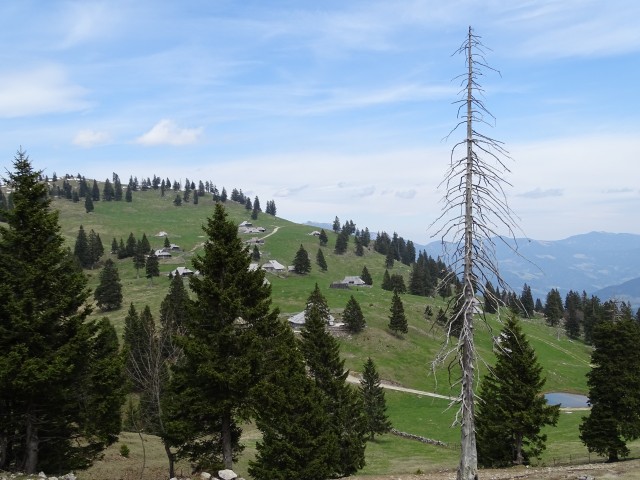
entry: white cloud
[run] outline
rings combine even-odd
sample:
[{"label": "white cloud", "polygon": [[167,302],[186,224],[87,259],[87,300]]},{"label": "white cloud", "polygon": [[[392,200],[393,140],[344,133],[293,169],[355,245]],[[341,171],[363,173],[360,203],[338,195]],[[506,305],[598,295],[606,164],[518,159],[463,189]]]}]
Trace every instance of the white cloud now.
[{"label": "white cloud", "polygon": [[23,70],[0,73],[0,117],[11,118],[56,113],[63,113],[81,110],[88,108],[89,104],[84,98],[87,93],[86,89],[72,83],[63,68],[55,65],[49,65],[27,70]]},{"label": "white cloud", "polygon": [[148,146],[163,145],[181,146],[195,143],[198,139],[203,131],[203,127],[197,128],[180,128],[172,121],[168,119],[163,119],[156,124],[146,133],[136,139],[137,143]]},{"label": "white cloud", "polygon": [[555,197],[562,196],[563,192],[562,189],[544,189],[539,188],[516,195],[518,196],[528,198],[536,199],[550,197]]},{"label": "white cloud", "polygon": [[416,192],[417,193],[415,189],[408,189],[410,190],[398,191],[395,194],[396,197],[404,199],[412,199],[416,196]]},{"label": "white cloud", "polygon": [[111,138],[107,132],[103,132],[88,129],[79,131],[75,136],[72,141],[73,144],[78,146],[87,148],[95,146],[104,144],[110,142]]}]

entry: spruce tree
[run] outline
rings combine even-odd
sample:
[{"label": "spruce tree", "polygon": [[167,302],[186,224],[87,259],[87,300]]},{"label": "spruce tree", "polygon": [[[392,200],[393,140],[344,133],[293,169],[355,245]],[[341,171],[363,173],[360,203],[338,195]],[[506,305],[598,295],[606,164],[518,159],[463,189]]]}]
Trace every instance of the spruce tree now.
[{"label": "spruce tree", "polygon": [[133,257],[133,263],[136,270],[136,278],[139,278],[139,270],[145,268],[146,259],[144,249],[142,242],[138,239],[136,246]]},{"label": "spruce tree", "polygon": [[325,233],[324,229],[321,229],[319,237],[318,236],[319,240],[321,246],[326,246],[328,242],[328,238],[326,232]]},{"label": "spruce tree", "polygon": [[126,243],[125,250],[126,248],[126,256],[129,257],[133,257],[136,253],[137,247],[139,242],[136,239],[132,232],[131,232],[128,237]]},{"label": "spruce tree", "polygon": [[125,193],[125,200],[127,203],[131,203],[133,198],[132,195],[132,189],[131,184],[128,184]]},{"label": "spruce tree", "polygon": [[476,422],[478,445],[478,460],[480,464],[489,467],[509,466],[513,464],[522,465],[539,456],[545,448],[546,434],[541,434],[541,429],[548,425],[556,425],[559,415],[559,405],[549,406],[542,392],[546,379],[542,375],[542,368],[533,349],[528,342],[515,315],[510,315],[499,337],[501,341],[497,348],[495,365],[481,381],[479,397],[482,401],[477,404]]},{"label": "spruce tree", "polygon": [[260,252],[257,245],[254,245],[251,257],[253,261],[259,261],[261,257]]},{"label": "spruce tree", "polygon": [[[41,470],[50,471],[85,468],[98,456],[105,447],[115,441],[119,432],[122,378],[118,378],[119,363],[114,330],[107,321],[97,322],[88,319],[91,309],[86,303],[89,296],[86,279],[61,235],[57,211],[51,210],[46,185],[40,182],[41,172],[35,171],[26,153],[19,149],[13,163],[14,170],[8,173],[8,182],[13,190],[13,208],[6,212],[6,224],[0,227],[0,367],[0,470],[19,471],[32,474]],[[106,366],[112,367],[103,376],[100,370]]]},{"label": "spruce tree", "polygon": [[384,391],[380,384],[380,379],[373,360],[369,357],[367,361],[364,365],[362,378],[360,382],[360,394],[363,400],[365,415],[367,423],[367,432],[370,440],[373,440],[375,435],[380,435],[391,431],[391,424],[386,413],[387,408]]},{"label": "spruce tree", "polygon": [[93,185],[91,195],[92,200],[95,202],[100,200],[100,192],[97,181],[94,178]]},{"label": "spruce tree", "polygon": [[279,324],[277,330],[277,337],[267,352],[266,362],[272,366],[268,373],[253,391],[253,396],[259,407],[256,411],[256,426],[262,431],[262,439],[256,443],[257,455],[249,464],[249,473],[255,480],[293,479],[324,480],[333,476],[335,472],[333,466],[340,453],[338,449],[338,439],[327,412],[327,398],[312,379],[307,375],[303,358],[298,348],[292,331],[287,325]]},{"label": "spruce tree", "polygon": [[590,451],[606,457],[610,463],[630,455],[626,442],[640,438],[640,358],[640,325],[634,320],[625,319],[617,321],[600,320],[594,327],[592,337],[594,348],[591,359],[592,369],[587,375],[587,381],[589,388],[589,401],[591,408],[589,415],[583,419],[580,429],[580,438]]},{"label": "spruce tree", "polygon": [[557,326],[563,317],[563,305],[561,297],[559,291],[556,289],[552,289],[547,295],[544,310],[545,317],[546,321],[549,326]]},{"label": "spruce tree", "polygon": [[316,263],[322,271],[327,271],[328,267],[323,253],[321,248],[318,248],[318,250],[316,256]]},{"label": "spruce tree", "polygon": [[381,286],[382,290],[392,291],[393,289],[393,285],[391,281],[391,278],[387,269],[384,273],[383,276],[383,280]]},{"label": "spruce tree", "polygon": [[150,281],[153,285],[153,277],[157,277],[160,275],[159,266],[159,261],[157,257],[154,252],[151,252],[146,259],[145,268],[145,272],[146,276]]},{"label": "spruce tree", "polygon": [[366,266],[363,266],[363,268],[360,277],[365,283],[367,285],[372,286],[373,284],[373,280]]},{"label": "spruce tree", "polygon": [[311,263],[307,252],[301,244],[297,252],[293,261],[294,272],[300,274],[305,274],[310,272],[311,268]]},{"label": "spruce tree", "polygon": [[143,233],[141,241],[142,250],[143,254],[147,254],[152,250],[151,247],[150,243],[145,233]]},{"label": "spruce tree", "polygon": [[394,291],[391,304],[388,328],[395,333],[408,333],[408,326],[406,318],[402,301],[399,296],[397,291]]},{"label": "spruce tree", "polygon": [[535,306],[532,294],[531,287],[525,283],[520,297],[519,302],[521,310],[519,313],[526,318],[531,318],[534,312]]},{"label": "spruce tree", "polygon": [[90,213],[94,211],[94,206],[93,201],[91,195],[87,194],[85,197],[85,209],[86,213]]},{"label": "spruce tree", "polygon": [[355,240],[355,255],[360,257],[364,255],[364,250],[361,241],[359,237],[356,237]]},{"label": "spruce tree", "polygon": [[90,260],[89,243],[88,238],[84,229],[82,225],[80,225],[76,239],[74,247],[74,254],[83,268],[88,268],[91,262]]},{"label": "spruce tree", "polygon": [[301,333],[301,349],[311,376],[325,396],[327,417],[331,418],[332,428],[339,440],[340,455],[333,466],[335,476],[349,476],[364,466],[364,458],[366,430],[366,423],[362,401],[356,391],[346,382],[348,371],[344,367],[344,360],[340,359],[338,342],[325,328],[328,311],[327,304],[317,285],[308,299],[305,314],[305,324]]},{"label": "spruce tree", "polygon": [[339,255],[343,254],[347,251],[348,243],[348,237],[349,239],[348,233],[343,229],[337,236],[335,245],[334,252]]},{"label": "spruce tree", "polygon": [[99,276],[99,285],[95,288],[94,296],[97,306],[103,311],[109,311],[121,308],[123,296],[122,293],[122,288],[117,267],[113,260],[107,259]]},{"label": "spruce tree", "polygon": [[365,319],[360,306],[356,299],[351,295],[344,310],[343,315],[343,320],[348,330],[353,333],[359,333],[365,327],[366,323]]},{"label": "spruce tree", "polygon": [[[267,348],[269,336],[273,334],[274,324],[278,322],[278,311],[271,309],[270,286],[264,283],[264,270],[249,270],[251,261],[248,249],[239,238],[235,222],[229,220],[223,206],[217,203],[212,214],[203,229],[207,237],[202,254],[193,259],[193,265],[202,275],[190,277],[189,285],[195,296],[190,304],[189,313],[184,319],[184,334],[176,337],[183,353],[173,369],[171,391],[176,401],[170,403],[172,421],[180,423],[185,434],[178,442],[182,452],[203,467],[223,466],[230,469],[239,447],[239,421],[251,412],[250,390],[258,382],[262,367],[260,357]],[[202,441],[205,436],[210,440]]]},{"label": "spruce tree", "polygon": [[92,228],[88,236],[88,245],[89,249],[88,253],[89,259],[89,268],[93,269],[96,264],[100,259],[104,253],[104,247],[101,240],[99,235]]}]

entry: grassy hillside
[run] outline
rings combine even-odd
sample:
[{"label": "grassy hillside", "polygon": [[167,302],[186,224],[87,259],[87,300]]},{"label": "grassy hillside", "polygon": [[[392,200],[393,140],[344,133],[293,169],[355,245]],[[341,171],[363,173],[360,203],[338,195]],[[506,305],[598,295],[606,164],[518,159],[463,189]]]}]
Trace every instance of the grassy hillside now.
[{"label": "grassy hillside", "polygon": [[[393,335],[387,328],[392,293],[380,289],[384,269],[384,256],[367,249],[363,257],[354,256],[352,242],[346,255],[333,254],[335,234],[327,230],[329,241],[323,252],[329,269],[322,273],[314,263],[320,241],[308,234],[316,228],[293,223],[281,218],[260,214],[254,225],[265,227],[265,244],[260,246],[261,262],[274,259],[285,265],[291,264],[298,248],[303,245],[312,260],[311,274],[300,276],[295,274],[267,275],[272,287],[273,302],[284,316],[301,311],[309,294],[318,282],[334,314],[339,315],[352,294],[360,303],[367,322],[367,328],[360,335],[340,337],[342,352],[348,368],[357,374],[369,355],[375,361],[382,379],[410,388],[456,396],[459,390],[450,386],[449,373],[445,365],[433,373],[431,363],[441,346],[443,331],[422,316],[427,304],[435,311],[444,304],[441,299],[404,295],[402,299],[409,324],[409,333],[403,336]],[[156,318],[169,284],[167,273],[178,266],[191,266],[192,257],[198,254],[204,238],[201,228],[214,206],[209,196],[202,198],[197,206],[187,202],[178,208],[171,203],[175,195],[168,192],[165,198],[153,190],[135,193],[133,202],[95,202],[95,212],[87,214],[82,201],[75,204],[67,200],[55,200],[53,206],[59,210],[63,234],[72,249],[80,224],[87,232],[92,229],[99,233],[106,250],[110,250],[112,238],[125,240],[132,232],[138,240],[145,232],[153,248],[161,248],[165,239],[153,236],[160,231],[166,231],[170,240],[182,248],[168,260],[160,260],[161,277],[154,279],[151,285],[143,274],[138,279],[131,259],[117,260],[124,291],[123,309],[107,314],[120,333],[129,303],[134,303],[139,310],[148,304]],[[523,329],[539,357],[547,377],[546,391],[587,393],[585,374],[589,369],[590,347],[568,340],[563,332],[547,327],[542,319],[523,321]],[[458,428],[451,428],[456,407],[448,408],[447,401],[398,392],[388,392],[389,414],[395,426],[401,430],[454,443],[458,441]],[[454,467],[458,452],[400,439],[387,434],[368,446],[366,473],[411,472],[433,465]],[[559,427],[548,432],[550,443],[548,452],[586,456],[586,450],[577,439],[580,414],[562,416]],[[499,320],[489,315],[487,329],[478,322],[476,330],[478,348],[483,362],[492,363],[491,335],[496,335],[500,328]],[[374,280],[373,288],[329,289],[330,283],[349,275],[359,275],[366,264]],[[249,219],[250,213],[242,205],[228,201],[225,206],[229,216],[238,223]],[[239,468],[246,475],[246,459],[251,456],[256,437],[249,434],[246,438],[247,449]],[[391,272],[403,274],[407,283],[410,268],[397,262]],[[88,272],[92,290],[97,284],[98,270]],[[477,367],[481,373],[487,370],[481,361]],[[97,310],[92,314],[99,318],[105,315]],[[456,369],[455,363],[452,367],[454,378]]]}]

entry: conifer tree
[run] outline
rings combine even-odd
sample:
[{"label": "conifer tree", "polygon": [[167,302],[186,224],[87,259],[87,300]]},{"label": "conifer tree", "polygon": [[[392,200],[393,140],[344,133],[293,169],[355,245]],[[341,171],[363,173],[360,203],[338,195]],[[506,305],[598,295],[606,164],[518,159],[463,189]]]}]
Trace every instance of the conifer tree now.
[{"label": "conifer tree", "polygon": [[88,238],[84,229],[82,225],[80,225],[76,239],[74,247],[74,254],[77,258],[83,268],[88,268],[90,263],[89,245]]},{"label": "conifer tree", "polygon": [[254,245],[254,247],[252,251],[252,260],[257,261],[259,261],[261,257],[260,252],[257,245]]},{"label": "conifer tree", "polygon": [[640,326],[635,320],[623,319],[618,321],[601,320],[594,326],[592,337],[594,348],[591,359],[592,369],[587,375],[589,390],[588,396],[591,409],[588,416],[584,417],[580,426],[580,438],[590,451],[606,457],[609,462],[618,461],[620,457],[627,457],[630,452],[626,442],[640,438],[640,373]]},{"label": "conifer tree", "polygon": [[544,426],[556,424],[559,416],[559,405],[549,406],[541,392],[546,380],[542,375],[542,368],[533,349],[528,342],[515,315],[510,315],[499,337],[501,341],[497,347],[496,364],[481,381],[479,397],[483,400],[478,403],[476,418],[479,463],[487,467],[500,467],[514,464],[521,465],[539,456],[545,448],[546,434],[539,433]]},{"label": "conifer tree", "polygon": [[328,238],[326,232],[323,230],[325,229],[321,229],[319,237],[320,246],[326,246],[328,242]]},{"label": "conifer tree", "polygon": [[115,441],[119,432],[122,378],[117,378],[119,365],[115,333],[108,321],[96,322],[87,318],[92,309],[85,303],[89,296],[87,281],[61,235],[57,212],[51,209],[46,186],[40,182],[41,172],[35,171],[25,152],[19,149],[13,163],[14,170],[8,173],[8,183],[13,191],[13,208],[6,212],[6,225],[0,225],[0,362],[0,470],[32,474],[41,470],[51,471],[86,468],[105,447]]},{"label": "conifer tree", "polygon": [[364,250],[361,241],[359,237],[356,237],[355,240],[355,255],[360,257],[364,255]]},{"label": "conifer tree", "polygon": [[121,201],[123,196],[123,191],[122,184],[117,174],[114,174],[114,200],[117,201]]},{"label": "conifer tree", "polygon": [[389,321],[388,328],[395,333],[408,333],[408,326],[406,318],[402,301],[399,296],[397,291],[394,290],[390,311]]},{"label": "conifer tree", "polygon": [[147,254],[152,250],[151,247],[150,243],[146,235],[146,233],[143,233],[141,241],[141,245],[143,254]]},{"label": "conifer tree", "polygon": [[366,323],[365,319],[360,306],[356,299],[351,295],[344,310],[343,315],[343,320],[348,330],[353,333],[359,333],[365,327]]},{"label": "conifer tree", "polygon": [[103,311],[109,311],[121,308],[123,296],[122,293],[122,288],[117,267],[113,260],[107,259],[99,276],[99,285],[95,288],[94,296],[97,306]]},{"label": "conifer tree", "polygon": [[134,266],[136,270],[136,278],[139,278],[139,270],[145,268],[146,260],[144,249],[142,242],[138,239],[136,246],[133,257],[132,256]]},{"label": "conifer tree", "polygon": [[484,313],[495,314],[498,310],[498,296],[490,281],[486,281],[485,287],[483,291],[484,305]]},{"label": "conifer tree", "polygon": [[311,263],[309,258],[308,253],[301,244],[297,252],[293,261],[293,265],[295,273],[302,274],[309,273],[311,269]]},{"label": "conifer tree", "polygon": [[316,256],[316,263],[320,268],[323,271],[327,271],[328,266],[325,258],[321,248],[318,248],[318,250]]},{"label": "conifer tree", "polygon": [[366,266],[367,265],[364,265],[360,277],[365,283],[367,285],[372,286],[373,284],[373,280]]},{"label": "conifer tree", "polygon": [[125,248],[127,257],[133,257],[135,254],[139,243],[136,239],[132,232],[131,232],[128,237],[127,239]]},{"label": "conifer tree", "polygon": [[153,251],[146,257],[145,268],[145,273],[151,284],[153,284],[153,277],[157,277],[160,275],[159,266],[159,262],[158,258]]},{"label": "conifer tree", "polygon": [[381,287],[384,290],[390,291],[393,290],[393,285],[391,281],[391,278],[387,269],[384,273]]},{"label": "conifer tree", "polygon": [[327,416],[331,418],[332,428],[339,440],[340,455],[334,467],[336,476],[349,476],[364,466],[366,423],[362,402],[358,394],[346,381],[349,372],[344,367],[344,360],[340,359],[339,346],[335,338],[328,333],[325,327],[329,315],[326,300],[316,284],[315,289],[308,298],[305,313],[305,324],[301,333],[301,349],[311,376],[325,396]]},{"label": "conifer tree", "polygon": [[108,178],[107,178],[104,183],[103,188],[102,199],[105,201],[111,201],[114,199],[115,193],[114,188],[112,184]]},{"label": "conifer tree", "polygon": [[91,195],[92,200],[95,202],[100,200],[100,192],[98,184],[96,180],[94,178],[93,185]]},{"label": "conifer tree", "polygon": [[115,237],[114,237],[112,241],[111,248],[111,254],[115,254],[118,252],[119,246],[118,248],[118,243]]},{"label": "conifer tree", "polygon": [[100,236],[92,229],[91,229],[88,236],[89,258],[89,268],[93,269],[96,264],[100,259],[104,253],[104,247],[101,240]]},{"label": "conifer tree", "polygon": [[332,225],[332,228],[335,234],[339,233],[341,228],[341,224],[339,218],[336,216]]},{"label": "conifer tree", "polygon": [[373,440],[375,435],[380,435],[391,431],[391,424],[386,413],[387,407],[383,388],[381,387],[379,375],[372,359],[369,357],[367,361],[364,365],[362,377],[360,384],[360,394],[363,400],[365,415],[367,423],[367,432],[370,440]]},{"label": "conifer tree", "polygon": [[88,195],[88,193],[85,197],[85,209],[86,213],[90,213],[94,211],[94,206],[93,201],[91,195]]},{"label": "conifer tree", "polygon": [[349,239],[348,233],[343,229],[337,236],[335,245],[334,252],[339,255],[343,254],[347,251],[348,243],[348,237]]},{"label": "conifer tree", "polygon": [[562,300],[559,291],[556,289],[552,289],[547,295],[544,310],[545,317],[546,321],[549,326],[557,326],[562,318],[564,313]]},{"label": "conifer tree", "polygon": [[125,200],[127,203],[131,203],[133,198],[132,193],[132,188],[131,184],[128,184],[125,193]]},{"label": "conifer tree", "polygon": [[327,399],[312,379],[308,377],[305,369],[304,360],[298,348],[292,330],[286,325],[278,324],[278,337],[267,351],[266,361],[273,367],[252,393],[260,407],[256,413],[256,424],[262,433],[262,438],[256,445],[257,455],[249,464],[249,473],[255,480],[294,479],[324,480],[333,476],[335,471],[332,467],[339,456],[338,439],[327,412]]},{"label": "conifer tree", "polygon": [[258,383],[262,367],[260,360],[278,321],[278,311],[271,309],[270,286],[264,283],[264,270],[249,270],[251,260],[248,249],[239,238],[235,222],[229,220],[222,204],[216,204],[212,215],[203,229],[207,237],[203,253],[193,259],[193,265],[202,275],[190,277],[189,285],[196,297],[190,302],[189,314],[183,320],[184,335],[178,335],[177,340],[183,352],[174,367],[170,388],[175,401],[169,402],[172,422],[178,422],[184,435],[177,442],[184,453],[203,467],[222,466],[232,468],[240,434],[238,419],[246,417],[251,412],[250,389]]},{"label": "conifer tree", "polygon": [[535,306],[532,294],[531,287],[525,283],[519,300],[520,309],[521,311],[519,313],[526,318],[531,318],[534,312]]}]

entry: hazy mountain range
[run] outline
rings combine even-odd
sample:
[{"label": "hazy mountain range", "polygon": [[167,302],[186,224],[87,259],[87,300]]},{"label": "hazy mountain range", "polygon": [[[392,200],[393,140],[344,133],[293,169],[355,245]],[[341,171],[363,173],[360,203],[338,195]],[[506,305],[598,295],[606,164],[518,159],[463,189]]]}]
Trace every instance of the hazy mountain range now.
[{"label": "hazy mountain range", "polygon": [[[539,297],[544,304],[547,293],[553,288],[558,288],[563,297],[570,290],[597,295],[602,300],[616,298],[631,302],[636,307],[640,306],[640,235],[620,233],[592,232],[556,241],[541,241],[523,238],[516,239],[517,254],[502,242],[497,242],[496,257],[501,275],[516,293],[520,293],[525,282],[531,287],[534,298]],[[423,247],[429,255],[435,258],[443,252],[441,242],[434,242]],[[514,241],[506,242],[513,247]]]}]

